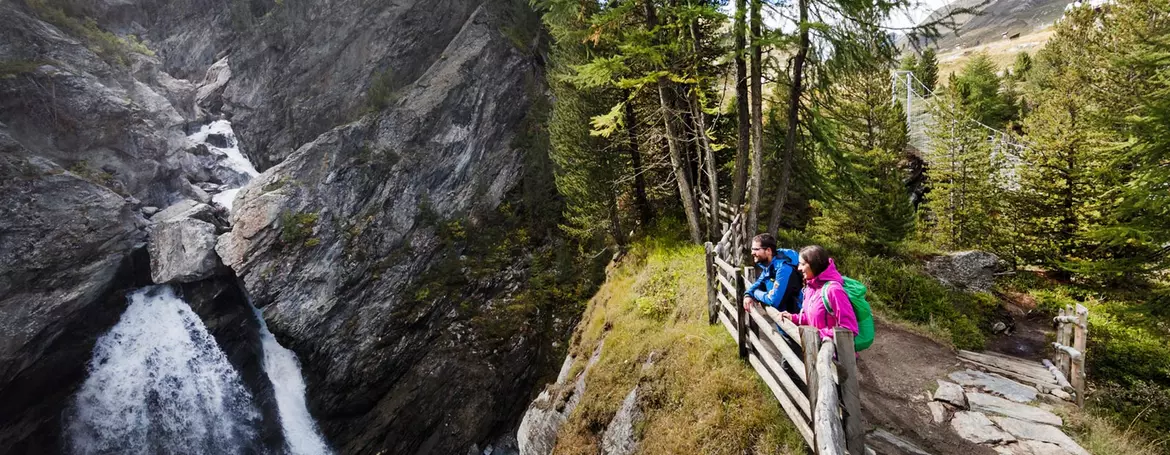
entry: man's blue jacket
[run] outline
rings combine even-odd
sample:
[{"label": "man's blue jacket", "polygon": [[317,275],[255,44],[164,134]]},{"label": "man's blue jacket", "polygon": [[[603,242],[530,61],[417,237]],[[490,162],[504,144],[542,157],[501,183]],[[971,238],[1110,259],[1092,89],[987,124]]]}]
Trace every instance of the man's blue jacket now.
[{"label": "man's blue jacket", "polygon": [[788,249],[777,249],[773,259],[770,264],[756,264],[762,270],[757,280],[746,290],[744,295],[755,299],[763,304],[771,306],[779,310],[794,313],[798,312],[803,301],[797,265],[799,261],[799,257],[796,251]]}]

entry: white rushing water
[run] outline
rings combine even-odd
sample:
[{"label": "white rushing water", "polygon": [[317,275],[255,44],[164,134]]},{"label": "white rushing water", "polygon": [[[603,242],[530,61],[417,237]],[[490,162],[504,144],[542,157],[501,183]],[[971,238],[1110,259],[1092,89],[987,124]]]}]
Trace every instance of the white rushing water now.
[{"label": "white rushing water", "polygon": [[66,416],[66,435],[71,451],[76,454],[159,454],[204,453],[231,454],[247,452],[255,438],[255,429],[260,416],[238,374],[196,314],[168,286],[152,286],[130,294],[130,303],[117,324],[97,341],[88,369],[89,375],[75,396],[75,400]]},{"label": "white rushing water", "polygon": [[267,327],[261,312],[253,306],[260,328],[260,335],[264,356],[264,369],[273,386],[282,428],[290,455],[315,455],[332,453],[319,431],[307,407],[305,396],[305,384],[301,373],[299,361],[294,353],[280,345]]},{"label": "white rushing water", "polygon": [[[211,152],[221,157],[219,164],[243,176],[245,183],[260,174],[240,150],[238,141],[230,122],[226,120],[217,120],[203,126],[195,133],[187,137],[193,143],[205,145]],[[232,211],[234,198],[240,190],[239,186],[223,190],[212,197],[213,201]],[[222,140],[208,142],[211,135],[219,136]],[[227,146],[221,148],[216,143]]]},{"label": "white rushing water", "polygon": [[[256,177],[259,173],[252,164],[242,153],[239,148],[238,143],[230,122],[226,120],[217,120],[201,127],[199,131],[189,136],[189,139],[197,143],[204,143],[214,152],[226,155],[226,165],[238,172],[252,177]],[[227,147],[220,147],[207,142],[208,137],[213,134],[222,136],[227,139]]]}]

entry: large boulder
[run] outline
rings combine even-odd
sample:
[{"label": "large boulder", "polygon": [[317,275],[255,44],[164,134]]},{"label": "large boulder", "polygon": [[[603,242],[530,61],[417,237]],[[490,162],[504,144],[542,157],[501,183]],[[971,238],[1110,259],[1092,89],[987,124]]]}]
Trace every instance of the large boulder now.
[{"label": "large boulder", "polygon": [[973,292],[990,292],[993,286],[996,273],[1006,271],[1008,267],[1006,263],[992,253],[981,251],[963,251],[951,253],[937,257],[927,262],[926,271],[941,282],[958,289]]},{"label": "large boulder", "polygon": [[218,220],[216,212],[211,206],[193,200],[184,200],[154,215],[151,220],[154,224],[149,229],[148,249],[151,260],[151,276],[154,283],[190,283],[210,277],[223,268],[215,249],[220,229],[216,224]]}]

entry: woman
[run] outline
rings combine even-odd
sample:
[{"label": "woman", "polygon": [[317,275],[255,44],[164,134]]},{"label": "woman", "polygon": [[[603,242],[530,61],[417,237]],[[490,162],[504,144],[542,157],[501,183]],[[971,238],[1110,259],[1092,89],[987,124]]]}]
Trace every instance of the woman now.
[{"label": "woman", "polygon": [[[857,320],[848,296],[844,290],[841,277],[836,268],[834,262],[823,248],[817,245],[810,245],[800,250],[798,270],[803,276],[806,285],[803,291],[803,306],[800,313],[794,315],[789,313],[781,313],[782,317],[798,325],[805,325],[817,328],[822,340],[832,339],[836,327],[847,328],[856,336],[859,330]],[[826,296],[833,310],[830,314],[824,306],[824,296]]]}]

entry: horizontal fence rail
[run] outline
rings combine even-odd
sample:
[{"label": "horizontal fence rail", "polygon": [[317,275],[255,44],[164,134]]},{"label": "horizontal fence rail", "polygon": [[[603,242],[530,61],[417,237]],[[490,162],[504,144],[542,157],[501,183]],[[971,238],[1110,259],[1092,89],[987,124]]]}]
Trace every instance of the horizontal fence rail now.
[{"label": "horizontal fence rail", "polygon": [[[709,322],[722,324],[738,345],[740,357],[748,362],[761,378],[808,445],[818,454],[865,454],[864,431],[861,419],[860,396],[852,332],[838,327],[833,338],[822,342],[818,331],[811,327],[799,327],[781,316],[778,310],[755,303],[746,311],[743,304],[745,291],[754,281],[752,268],[742,266],[747,244],[741,216],[720,202],[720,222],[724,227],[719,242],[705,244],[707,273]],[[705,211],[710,209],[709,198],[701,197],[701,203]]]}]

